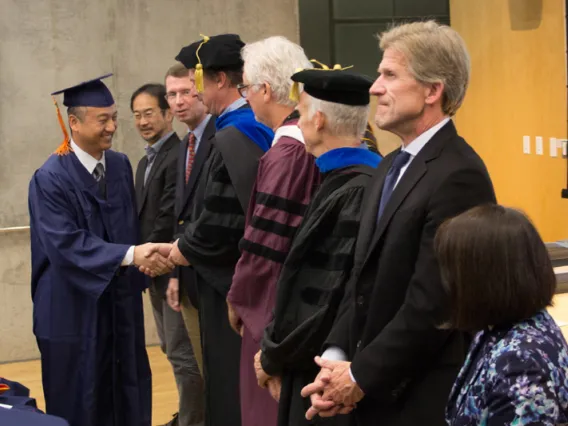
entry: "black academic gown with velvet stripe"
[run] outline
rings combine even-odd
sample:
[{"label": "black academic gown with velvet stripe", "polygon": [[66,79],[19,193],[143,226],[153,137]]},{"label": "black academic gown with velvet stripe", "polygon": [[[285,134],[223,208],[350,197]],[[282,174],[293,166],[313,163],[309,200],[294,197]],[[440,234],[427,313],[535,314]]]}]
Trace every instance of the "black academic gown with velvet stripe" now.
[{"label": "black academic gown with velvet stripe", "polygon": [[205,426],[241,426],[239,391],[240,337],[231,328],[228,320],[226,299],[240,253],[238,245],[244,233],[245,214],[256,175],[259,159],[264,153],[253,141],[232,126],[219,131],[211,140],[212,146],[209,157],[202,170],[203,177],[199,182],[195,194],[204,202],[194,206],[191,220],[179,242],[179,249],[195,270],[199,301],[199,312],[202,341],[205,387]]},{"label": "black academic gown with velvet stripe", "polygon": [[338,425],[338,418],[324,420],[318,416],[312,423],[304,418],[309,406],[309,399],[303,399],[300,394],[302,388],[313,380],[319,371],[313,357],[318,355],[331,327],[344,292],[344,286],[350,274],[365,188],[373,172],[373,168],[365,165],[354,165],[333,170],[323,175],[323,182],[313,198],[293,242],[278,283],[274,318],[266,329],[262,344],[262,365],[267,374],[281,376],[282,382],[278,421],[278,426],[297,426],[313,424]]},{"label": "black academic gown with velvet stripe", "polygon": [[106,155],[106,200],[99,196],[97,183],[73,153],[65,156],[51,156],[32,178],[29,189],[32,268],[33,328],[41,354],[43,384],[47,413],[65,418],[73,426],[149,426],[151,421],[151,377],[145,345],[142,301],[143,279],[134,268],[120,268],[121,263],[129,247],[138,243],[138,224],[131,166],[126,155],[107,150]]}]

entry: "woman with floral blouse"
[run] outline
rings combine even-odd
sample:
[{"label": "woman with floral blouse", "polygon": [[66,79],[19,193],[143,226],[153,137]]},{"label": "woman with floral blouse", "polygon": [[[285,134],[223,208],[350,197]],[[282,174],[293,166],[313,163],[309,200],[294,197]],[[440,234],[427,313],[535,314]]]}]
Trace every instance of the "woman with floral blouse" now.
[{"label": "woman with floral blouse", "polygon": [[438,231],[435,241],[436,252],[450,300],[450,322],[444,326],[477,333],[470,348],[468,356],[451,392],[446,412],[447,423],[451,426],[482,425],[486,426],[525,425],[555,425],[568,423],[568,346],[559,328],[545,309],[552,301],[556,286],[556,280],[546,248],[536,229],[523,213],[497,205],[489,205],[474,208],[444,223]]}]

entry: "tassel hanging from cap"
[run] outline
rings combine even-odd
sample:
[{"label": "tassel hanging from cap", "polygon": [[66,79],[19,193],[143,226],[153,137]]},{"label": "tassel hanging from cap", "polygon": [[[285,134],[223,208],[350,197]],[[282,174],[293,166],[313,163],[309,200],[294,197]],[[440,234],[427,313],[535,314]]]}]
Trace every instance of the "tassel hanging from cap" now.
[{"label": "tassel hanging from cap", "polygon": [[369,123],[368,121],[367,126],[362,139],[363,142],[366,142],[376,146],[377,144],[376,136],[373,128],[370,122]]},{"label": "tassel hanging from cap", "polygon": [[68,133],[59,107],[55,97],[52,97],[56,109],[58,121],[64,136],[64,140],[56,150],[54,153],[55,154],[60,156],[69,154],[72,150],[70,142],[70,138]]},{"label": "tassel hanging from cap", "polygon": [[199,51],[203,45],[209,41],[209,37],[202,34],[199,35],[204,39],[199,46],[196,51],[196,55],[198,62],[196,66],[195,75],[195,81],[196,89],[198,93],[202,93],[204,90],[204,86],[203,77],[204,79],[203,70],[203,66],[200,59],[199,55]]},{"label": "tassel hanging from cap", "polygon": [[[289,95],[289,99],[293,102],[298,103],[300,99],[300,90],[299,83],[294,81],[293,82],[290,91]],[[300,72],[304,70],[303,68],[297,68],[294,74]]]}]

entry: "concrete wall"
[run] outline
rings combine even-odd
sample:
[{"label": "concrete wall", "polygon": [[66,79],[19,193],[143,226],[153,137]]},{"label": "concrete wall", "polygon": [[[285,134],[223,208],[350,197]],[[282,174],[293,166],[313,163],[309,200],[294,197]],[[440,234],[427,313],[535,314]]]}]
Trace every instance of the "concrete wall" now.
[{"label": "concrete wall", "polygon": [[[199,38],[199,32],[209,35],[225,32],[237,32],[246,42],[272,35],[279,34],[298,41],[297,0],[126,0],[33,0],[0,0],[0,228],[28,225],[27,188],[30,177],[57,146],[62,139],[49,93],[110,71],[116,75],[105,81],[115,96],[119,112],[119,128],[114,140],[114,149],[127,153],[134,166],[143,154],[143,143],[135,131],[129,108],[130,95],[139,86],[150,81],[162,81],[165,72],[182,46]],[[31,328],[29,237],[28,231],[4,233],[0,232],[0,362],[35,358],[38,354]],[[148,343],[157,343],[150,312],[146,310]]]}]

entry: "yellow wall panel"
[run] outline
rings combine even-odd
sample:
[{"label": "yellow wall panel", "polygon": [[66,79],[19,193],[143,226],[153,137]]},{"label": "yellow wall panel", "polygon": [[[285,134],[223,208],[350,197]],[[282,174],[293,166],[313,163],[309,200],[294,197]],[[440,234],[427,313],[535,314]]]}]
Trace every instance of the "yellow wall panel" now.
[{"label": "yellow wall panel", "polygon": [[[567,138],[567,117],[564,0],[450,0],[451,24],[464,38],[470,52],[472,63],[472,78],[465,101],[455,119],[459,132],[479,153],[487,165],[495,186],[499,203],[523,209],[532,218],[546,242],[568,238],[568,200],[560,197],[561,188],[566,187],[566,160],[562,159],[560,148],[556,159],[550,156],[549,137]],[[544,155],[535,155],[535,136],[543,136]],[[531,136],[531,155],[523,154],[523,135]]]}]

